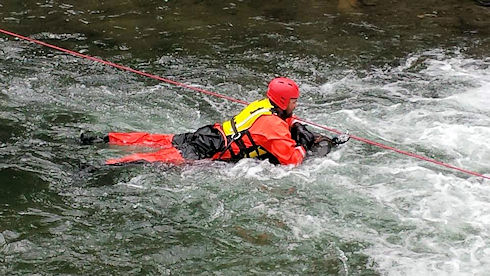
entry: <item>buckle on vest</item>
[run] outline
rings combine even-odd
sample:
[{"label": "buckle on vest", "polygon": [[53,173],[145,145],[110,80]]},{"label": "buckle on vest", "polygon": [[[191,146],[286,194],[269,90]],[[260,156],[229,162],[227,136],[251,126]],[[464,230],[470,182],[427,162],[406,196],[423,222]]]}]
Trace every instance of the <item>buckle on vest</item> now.
[{"label": "buckle on vest", "polygon": [[239,132],[235,133],[231,136],[231,138],[233,141],[238,140],[241,136],[242,134]]}]

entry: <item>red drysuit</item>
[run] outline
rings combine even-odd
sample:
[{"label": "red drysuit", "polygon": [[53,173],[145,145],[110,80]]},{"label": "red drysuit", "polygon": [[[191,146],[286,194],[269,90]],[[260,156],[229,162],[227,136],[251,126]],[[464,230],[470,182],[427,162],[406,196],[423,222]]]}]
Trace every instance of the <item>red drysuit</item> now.
[{"label": "red drysuit", "polygon": [[[269,115],[263,115],[258,118],[248,130],[250,136],[246,135],[242,135],[240,141],[232,140],[231,137],[226,137],[223,132],[219,123],[208,127],[218,134],[212,135],[195,135],[192,133],[185,134],[193,137],[188,139],[176,139],[176,137],[183,134],[151,134],[142,132],[128,133],[109,133],[109,143],[117,145],[137,145],[149,147],[156,147],[161,148],[155,152],[143,153],[137,153],[120,158],[112,159],[107,160],[106,164],[114,164],[139,161],[160,162],[180,164],[186,161],[188,156],[189,148],[186,143],[205,139],[220,139],[220,141],[213,140],[213,149],[207,152],[205,158],[209,158],[215,160],[230,160],[235,161],[243,156],[237,142],[241,143],[248,149],[254,148],[254,144],[267,152],[270,160],[272,159],[276,162],[285,165],[291,164],[296,165],[300,164],[304,159],[306,152],[302,146],[297,146],[297,143],[291,137],[290,128],[294,120],[292,117],[285,120],[276,115],[273,114]],[[202,150],[203,145],[200,144],[190,149]],[[202,155],[193,156],[191,159],[203,159]],[[231,154],[230,149],[235,154]],[[252,144],[249,137],[253,140]]]}]

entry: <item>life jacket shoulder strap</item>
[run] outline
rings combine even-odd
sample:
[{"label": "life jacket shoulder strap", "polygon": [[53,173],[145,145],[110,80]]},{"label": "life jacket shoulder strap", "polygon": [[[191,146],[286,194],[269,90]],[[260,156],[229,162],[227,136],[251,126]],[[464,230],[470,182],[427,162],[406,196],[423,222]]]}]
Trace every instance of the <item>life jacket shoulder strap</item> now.
[{"label": "life jacket shoulder strap", "polygon": [[[245,157],[257,157],[266,154],[267,152],[256,144],[248,130],[259,117],[272,114],[273,106],[267,98],[265,99],[256,101],[251,103],[229,121],[226,121],[222,124],[224,133],[229,139],[229,143],[228,145],[221,155],[229,149],[232,159],[239,159]],[[243,140],[243,136],[247,136],[252,146],[247,148]],[[234,153],[231,146],[234,142],[239,148],[239,153]]]}]

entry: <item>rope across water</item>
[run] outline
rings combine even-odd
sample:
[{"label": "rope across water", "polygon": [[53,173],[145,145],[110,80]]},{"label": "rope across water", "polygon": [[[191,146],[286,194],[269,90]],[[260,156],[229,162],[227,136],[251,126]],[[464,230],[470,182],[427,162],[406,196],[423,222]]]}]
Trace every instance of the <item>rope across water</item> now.
[{"label": "rope across water", "polygon": [[[144,72],[125,66],[87,55],[66,49],[47,43],[11,32],[1,29],[0,32],[1,33],[47,47],[63,52],[67,53],[71,55],[90,60],[137,74],[160,81],[177,86],[192,90],[209,95],[225,99],[234,102],[246,105],[249,103],[248,102],[224,95],[197,87]],[[463,173],[487,179],[490,179],[490,177],[484,175],[476,172],[460,168],[440,161],[406,151],[405,151],[364,138],[353,135],[349,135],[352,139],[381,148],[393,151],[398,153],[442,166],[459,171]],[[299,120],[305,123],[340,135],[342,132],[338,130],[303,119],[299,118]]]}]

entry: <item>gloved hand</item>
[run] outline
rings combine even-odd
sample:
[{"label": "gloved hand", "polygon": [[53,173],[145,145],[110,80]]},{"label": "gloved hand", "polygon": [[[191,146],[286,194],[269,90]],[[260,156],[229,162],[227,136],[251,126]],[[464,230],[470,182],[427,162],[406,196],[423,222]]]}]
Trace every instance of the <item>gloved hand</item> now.
[{"label": "gloved hand", "polygon": [[330,153],[331,149],[332,148],[340,144],[346,143],[350,138],[350,137],[347,132],[346,134],[341,134],[341,135],[330,138],[327,136],[320,134],[315,134],[314,144],[313,145],[311,149],[313,156],[319,157],[323,157]]},{"label": "gloved hand", "polygon": [[306,128],[306,125],[299,123],[294,123],[292,127],[291,128],[291,133],[292,139],[296,141],[298,145],[299,145],[303,146],[306,150],[310,150],[313,145],[315,141],[315,135]]}]

